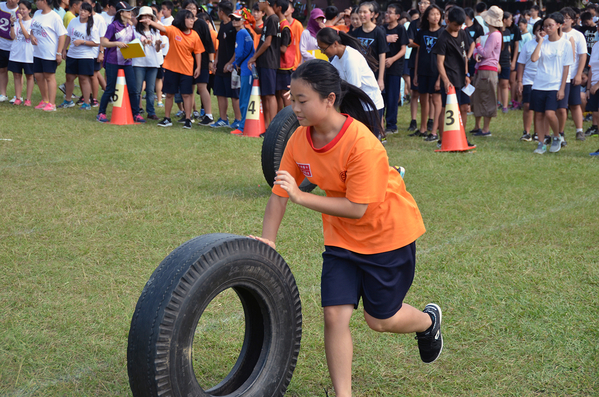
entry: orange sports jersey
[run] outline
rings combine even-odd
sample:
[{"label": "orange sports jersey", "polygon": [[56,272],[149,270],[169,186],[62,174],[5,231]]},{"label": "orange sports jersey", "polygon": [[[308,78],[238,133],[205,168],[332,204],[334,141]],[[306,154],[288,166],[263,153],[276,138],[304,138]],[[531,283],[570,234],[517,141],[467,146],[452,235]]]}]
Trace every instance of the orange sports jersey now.
[{"label": "orange sports jersey", "polygon": [[163,67],[168,70],[185,75],[193,76],[194,72],[194,56],[191,54],[200,54],[205,51],[204,47],[198,35],[194,30],[190,30],[190,33],[186,34],[174,26],[165,26],[166,32],[161,34],[169,38],[169,50],[164,60]]},{"label": "orange sports jersey", "polygon": [[[412,196],[407,192],[404,182],[399,173],[389,165],[386,151],[380,142],[364,124],[348,116],[344,126],[334,140],[322,148],[314,148],[311,138],[309,127],[299,127],[288,141],[279,169],[288,171],[299,185],[306,177],[325,191],[327,197],[345,197],[352,202],[369,205],[361,219],[351,219],[322,214],[324,238],[324,245],[339,247],[362,254],[371,254],[387,252],[403,247],[413,242],[426,231],[419,209]],[[280,197],[288,197],[287,193],[276,184],[271,191]]]},{"label": "orange sports jersey", "polygon": [[293,43],[295,54],[295,59],[294,63],[293,70],[297,69],[297,68],[301,62],[302,58],[300,51],[300,47],[299,44],[302,33],[304,29],[303,24],[296,19],[293,19],[289,26],[292,33]]},{"label": "orange sports jersey", "polygon": [[349,27],[345,25],[335,25],[330,27],[336,30],[341,31],[345,33],[348,33],[349,31]]},{"label": "orange sports jersey", "polygon": [[[256,51],[259,46],[260,42],[261,34],[256,34],[253,36],[254,40],[254,48]],[[263,21],[260,25],[256,24],[255,28],[261,28],[265,27]]]},{"label": "orange sports jersey", "polygon": [[285,53],[281,54],[280,61],[280,70],[291,70],[294,68],[296,52],[296,47],[300,47],[295,44],[295,38],[292,30],[291,30],[289,22],[285,18],[280,24],[280,28],[281,34],[285,28],[289,29],[290,35],[290,42]]}]

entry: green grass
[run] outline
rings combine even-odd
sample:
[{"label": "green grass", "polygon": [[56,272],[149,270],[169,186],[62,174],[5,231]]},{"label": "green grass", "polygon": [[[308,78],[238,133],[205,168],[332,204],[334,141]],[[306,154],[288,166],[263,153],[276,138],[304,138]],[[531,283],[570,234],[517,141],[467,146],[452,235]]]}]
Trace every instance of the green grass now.
[{"label": "green grass", "polygon": [[[133,310],[143,287],[161,260],[177,246],[198,235],[223,231],[242,235],[260,233],[264,208],[270,192],[260,170],[261,139],[232,137],[224,131],[198,127],[161,129],[152,125],[126,126],[99,125],[94,113],[71,109],[50,113],[0,104],[0,132],[0,145],[0,368],[0,396],[130,396],[126,366],[127,335]],[[594,396],[599,392],[599,363],[597,305],[599,298],[599,256],[597,224],[599,217],[599,162],[587,154],[599,148],[599,138],[575,141],[572,121],[567,122],[568,146],[557,154],[533,155],[534,144],[520,142],[521,112],[500,114],[492,123],[493,138],[469,138],[479,146],[474,153],[434,153],[434,145],[407,136],[405,131],[390,137],[387,146],[391,164],[407,167],[406,184],[421,209],[428,232],[418,240],[417,276],[405,301],[420,308],[432,300],[443,307],[445,348],[440,360],[431,366],[421,364],[413,335],[377,334],[367,328],[359,308],[353,318],[355,396]],[[320,215],[290,204],[280,232],[277,247],[294,272],[302,299],[304,324],[301,352],[288,396],[323,396],[332,389],[325,362],[319,288],[322,242]],[[210,312],[201,320],[194,348],[196,374],[207,384],[219,382],[236,359],[243,325],[240,305],[233,293],[225,293],[212,303]],[[400,127],[409,125],[409,108],[400,108]]]}]

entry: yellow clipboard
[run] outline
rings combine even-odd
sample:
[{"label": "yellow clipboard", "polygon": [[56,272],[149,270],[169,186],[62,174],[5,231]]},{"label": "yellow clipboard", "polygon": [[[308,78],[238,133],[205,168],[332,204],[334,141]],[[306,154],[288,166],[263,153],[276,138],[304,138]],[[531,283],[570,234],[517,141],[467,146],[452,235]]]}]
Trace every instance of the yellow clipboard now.
[{"label": "yellow clipboard", "polygon": [[320,59],[324,60],[329,61],[329,58],[323,53],[322,53],[320,49],[315,49],[317,50],[312,50],[306,51],[309,53],[313,55],[316,59]]},{"label": "yellow clipboard", "polygon": [[141,57],[145,57],[145,52],[141,43],[139,39],[135,39],[129,43],[127,48],[120,48],[121,53],[125,59],[137,58]]}]

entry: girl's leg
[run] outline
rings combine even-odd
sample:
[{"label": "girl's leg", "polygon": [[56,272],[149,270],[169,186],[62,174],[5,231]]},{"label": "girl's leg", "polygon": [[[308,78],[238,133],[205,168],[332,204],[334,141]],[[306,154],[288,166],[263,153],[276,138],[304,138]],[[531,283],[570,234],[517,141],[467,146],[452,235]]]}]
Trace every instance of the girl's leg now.
[{"label": "girl's leg", "polygon": [[22,82],[22,74],[18,73],[13,73],[14,80],[15,94],[17,98],[21,98],[22,96],[22,87],[23,89]]},{"label": "girl's leg", "polygon": [[98,80],[98,82],[101,88],[104,90],[106,89],[106,81],[104,77],[100,71],[96,71],[95,74]]},{"label": "girl's leg", "polygon": [[133,66],[129,65],[122,67],[124,71],[127,85],[129,92],[130,102],[132,113],[134,117],[139,115],[139,99],[140,97],[138,88],[137,90],[137,85],[134,71]]},{"label": "girl's leg", "polygon": [[44,79],[46,80],[47,84],[47,89],[49,101],[52,105],[55,105],[56,98],[57,86],[55,75],[55,73],[44,73]]},{"label": "girl's leg", "polygon": [[429,110],[429,96],[431,96],[427,93],[423,93],[421,94],[420,95],[421,113],[421,117],[420,130],[421,134],[425,134],[427,131],[427,125]]},{"label": "girl's leg", "polygon": [[161,103],[162,101],[162,96],[163,80],[161,79],[156,79],[156,85],[155,83],[156,90],[156,94],[158,102]]},{"label": "girl's leg", "polygon": [[533,118],[533,113],[530,109],[530,105],[529,103],[525,103],[524,105],[523,103],[523,123],[524,131],[526,131],[526,133],[530,134]]},{"label": "girl's leg", "polygon": [[0,95],[2,95],[6,96],[7,92],[8,78],[9,80],[8,73],[8,68],[6,67],[1,69],[0,70]]},{"label": "girl's leg", "polygon": [[411,120],[416,120],[417,118],[418,108],[419,98],[420,96],[418,91],[416,90],[412,90],[411,93],[410,112],[411,110]]},{"label": "girl's leg", "polygon": [[[560,130],[559,129],[560,125],[555,111],[546,110],[545,113],[545,117],[546,121],[553,132],[553,135],[556,137],[560,136],[559,135]],[[549,133],[549,131],[547,128],[547,133]]]},{"label": "girl's leg", "polygon": [[544,127],[544,121],[545,113],[541,112],[534,112],[534,117],[535,125],[537,128],[538,142],[540,143],[544,142],[544,140],[546,133],[546,129],[542,127]]},{"label": "girl's leg", "polygon": [[433,135],[437,135],[437,130],[439,126],[439,122],[440,116],[442,109],[442,101],[441,94],[433,94],[432,97],[433,104],[434,108],[433,119],[433,124],[432,133]]},{"label": "girl's leg", "polygon": [[507,106],[509,98],[509,80],[505,79],[500,79],[499,82],[500,89],[499,92],[500,101],[502,105],[503,109],[507,109]]},{"label": "girl's leg", "polygon": [[364,313],[365,319],[370,328],[378,332],[406,333],[423,332],[432,326],[432,321],[430,315],[409,305],[404,303],[398,312],[393,316],[387,319],[378,319],[371,316],[365,311]]},{"label": "girl's leg", "polygon": [[118,65],[107,63],[105,68],[106,78],[106,88],[103,94],[101,99],[98,114],[106,114],[106,111],[110,98],[114,95],[116,86],[116,81],[119,69]]},{"label": "girl's leg", "polygon": [[[143,91],[143,86],[145,79],[145,68],[143,67],[133,67],[136,83],[136,88],[137,92],[141,94]],[[138,102],[140,108],[142,107],[141,100],[141,96],[143,95],[139,95],[140,98]]]},{"label": "girl's leg", "polygon": [[77,76],[73,74],[66,74],[65,89],[65,100],[68,101],[72,101],[72,96],[74,89],[74,82]]},{"label": "girl's leg", "polygon": [[480,129],[480,125],[481,117],[479,116],[475,116],[475,125],[474,129]]},{"label": "girl's leg", "polygon": [[170,118],[171,116],[171,111],[173,106],[174,98],[174,94],[166,94],[165,103],[165,116],[166,118]]},{"label": "girl's leg", "polygon": [[198,86],[198,90],[203,108],[206,115],[212,116],[212,110],[211,97],[209,92],[207,88],[207,83],[199,83]]},{"label": "girl's leg", "polygon": [[193,103],[193,94],[182,94],[183,102],[184,106],[185,116],[186,120],[191,118]]},{"label": "girl's leg", "polygon": [[26,100],[27,100],[31,101],[32,95],[33,90],[35,85],[34,76],[33,74],[29,75],[26,75],[27,85],[27,93]]},{"label": "girl's leg", "polygon": [[489,132],[490,128],[491,117],[484,117],[484,122],[482,131],[486,133],[487,132]]},{"label": "girl's leg", "polygon": [[564,131],[568,113],[566,108],[560,108],[555,111],[556,116],[558,120],[558,127],[559,131],[558,132]]},{"label": "girl's leg", "polygon": [[351,396],[352,391],[351,382],[351,378],[353,351],[353,345],[349,323],[354,309],[353,305],[341,305],[324,307],[324,320],[325,324],[324,335],[324,339],[327,364],[335,392],[336,397],[346,397]]},{"label": "girl's leg", "polygon": [[49,101],[47,80],[46,82],[45,78],[45,74],[43,73],[35,73],[35,78],[37,81],[38,86],[41,94],[42,101],[47,103]]},{"label": "girl's leg", "polygon": [[469,104],[462,104],[464,105],[460,105],[460,114],[462,121],[462,122],[464,129],[466,129],[468,116],[469,108]]},{"label": "girl's leg", "polygon": [[90,97],[92,90],[92,76],[83,75],[79,75],[79,81],[84,101],[84,103],[89,105],[90,103]]},{"label": "girl's leg", "polygon": [[519,102],[519,98],[518,93],[516,81],[517,73],[516,71],[511,71],[510,76],[509,84],[511,88],[511,93],[512,103],[517,102]]}]

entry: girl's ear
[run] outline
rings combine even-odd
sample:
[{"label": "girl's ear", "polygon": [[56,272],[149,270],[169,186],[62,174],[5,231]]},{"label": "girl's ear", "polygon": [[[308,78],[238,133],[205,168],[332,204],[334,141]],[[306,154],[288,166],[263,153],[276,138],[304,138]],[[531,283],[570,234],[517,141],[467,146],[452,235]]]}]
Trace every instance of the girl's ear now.
[{"label": "girl's ear", "polygon": [[327,96],[326,101],[327,99],[327,106],[334,107],[334,106],[336,99],[336,94],[332,92]]}]

